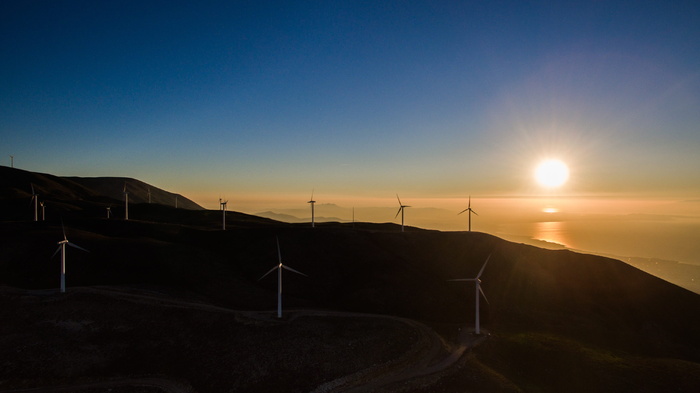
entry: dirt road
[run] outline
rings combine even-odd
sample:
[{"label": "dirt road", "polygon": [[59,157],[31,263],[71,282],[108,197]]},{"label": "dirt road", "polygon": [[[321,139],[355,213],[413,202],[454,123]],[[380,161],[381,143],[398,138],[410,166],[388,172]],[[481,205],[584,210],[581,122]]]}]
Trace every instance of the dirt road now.
[{"label": "dirt road", "polygon": [[[307,317],[326,317],[360,319],[364,318],[389,320],[407,325],[418,336],[414,344],[400,356],[383,363],[372,365],[364,369],[321,384],[314,389],[313,393],[374,391],[381,387],[390,390],[390,385],[423,376],[439,373],[449,368],[457,362],[468,348],[477,343],[473,336],[463,335],[455,346],[448,344],[431,328],[417,321],[393,316],[321,310],[287,310],[287,321]],[[88,288],[76,288],[71,290],[110,296],[131,302],[177,308],[232,314],[244,320],[277,320],[272,311],[251,311],[235,310],[210,304],[174,298],[159,293],[116,287],[92,287]],[[136,376],[129,378],[94,381],[68,386],[39,387],[21,390],[0,390],[0,393],[21,392],[48,393],[92,391],[96,389],[131,388],[138,392],[194,393],[193,388],[185,383],[155,376]]]}]

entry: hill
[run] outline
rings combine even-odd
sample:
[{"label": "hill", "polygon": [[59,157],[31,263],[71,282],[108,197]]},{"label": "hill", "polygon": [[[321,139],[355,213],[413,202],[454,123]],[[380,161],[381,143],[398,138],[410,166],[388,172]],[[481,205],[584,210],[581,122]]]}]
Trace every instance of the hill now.
[{"label": "hill", "polygon": [[[134,220],[107,219],[92,209],[105,203],[94,189],[64,179],[65,195],[86,195],[86,203],[66,200],[65,233],[70,241],[91,251],[67,250],[68,294],[58,295],[59,258],[50,259],[63,235],[59,218],[39,222],[7,220],[0,221],[0,277],[3,326],[0,330],[0,358],[8,359],[0,376],[0,390],[52,386],[101,386],[106,390],[151,378],[153,391],[405,391],[416,392],[511,391],[572,392],[603,391],[695,391],[700,385],[700,296],[613,259],[560,250],[546,250],[475,232],[437,232],[408,227],[403,234],[395,224],[341,223],[293,224],[227,211],[227,231],[220,230],[222,211],[176,209],[158,204],[135,204]],[[482,326],[491,334],[484,340],[469,334],[474,322],[473,284],[446,280],[474,277],[488,255],[492,255],[481,279],[488,302],[481,301]],[[275,319],[277,280],[273,277],[259,278],[277,263],[276,237],[280,243],[283,262],[309,276],[284,274],[285,319]],[[472,349],[462,355],[464,345]]]},{"label": "hill", "polygon": [[135,179],[120,177],[97,177],[93,178],[73,177],[61,177],[0,166],[0,197],[3,201],[0,213],[5,220],[21,220],[34,217],[33,207],[30,203],[33,192],[37,194],[40,202],[44,203],[47,217],[57,217],[55,213],[64,214],[71,211],[100,210],[103,215],[106,207],[111,207],[115,215],[124,217],[124,187],[127,186],[130,204],[149,203],[149,193],[151,203],[175,207],[176,201],[179,208],[194,210],[204,210],[201,206],[181,195],[169,192]]}]

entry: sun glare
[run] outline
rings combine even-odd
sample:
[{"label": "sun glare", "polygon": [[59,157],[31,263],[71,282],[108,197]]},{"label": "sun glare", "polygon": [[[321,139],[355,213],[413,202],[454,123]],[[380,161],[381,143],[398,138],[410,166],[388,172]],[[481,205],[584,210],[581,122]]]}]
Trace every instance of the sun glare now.
[{"label": "sun glare", "polygon": [[542,186],[550,188],[562,186],[568,179],[569,175],[569,170],[566,164],[559,160],[551,159],[541,162],[537,167],[535,173],[536,181]]}]

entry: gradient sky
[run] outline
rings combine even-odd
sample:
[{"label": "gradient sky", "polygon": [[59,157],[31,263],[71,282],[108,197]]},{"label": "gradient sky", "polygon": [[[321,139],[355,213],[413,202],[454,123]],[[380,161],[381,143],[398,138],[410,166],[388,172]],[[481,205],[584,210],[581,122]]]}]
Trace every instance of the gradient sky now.
[{"label": "gradient sky", "polygon": [[397,192],[404,200],[480,196],[527,196],[551,193],[534,183],[532,172],[540,159],[555,156],[570,165],[571,179],[556,195],[610,195],[699,198],[700,190],[700,2],[661,2],[618,1],[545,2],[369,1],[232,1],[210,2],[152,1],[45,1],[19,0],[0,3],[0,142],[3,166],[13,154],[17,168],[60,175],[83,176],[129,176],[187,196],[212,209],[221,194],[228,196],[230,210],[245,210],[308,197],[314,188],[318,202],[374,204],[380,199],[391,205]]}]

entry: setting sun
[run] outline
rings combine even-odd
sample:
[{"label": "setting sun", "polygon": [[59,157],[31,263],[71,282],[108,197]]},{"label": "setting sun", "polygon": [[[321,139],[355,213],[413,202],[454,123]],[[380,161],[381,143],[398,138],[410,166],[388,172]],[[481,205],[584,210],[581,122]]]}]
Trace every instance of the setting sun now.
[{"label": "setting sun", "polygon": [[569,170],[566,164],[559,160],[551,159],[542,162],[538,165],[535,171],[535,178],[539,184],[545,187],[558,187],[564,184],[568,180],[569,174]]}]

